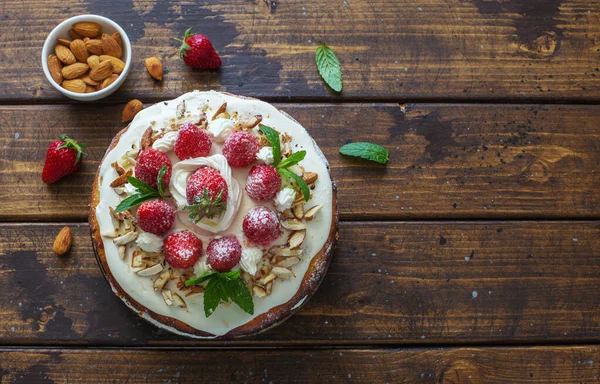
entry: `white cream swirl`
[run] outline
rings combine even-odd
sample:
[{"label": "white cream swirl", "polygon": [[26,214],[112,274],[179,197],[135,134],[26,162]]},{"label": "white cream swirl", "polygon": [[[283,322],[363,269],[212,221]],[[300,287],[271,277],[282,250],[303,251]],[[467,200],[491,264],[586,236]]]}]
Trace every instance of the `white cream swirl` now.
[{"label": "white cream swirl", "polygon": [[[172,176],[170,182],[170,190],[177,203],[178,213],[178,218],[180,222],[190,229],[195,230],[204,230],[215,234],[227,230],[233,221],[241,203],[242,194],[238,182],[232,177],[232,173],[225,157],[219,153],[212,156],[188,159],[175,164],[172,169]],[[188,212],[182,209],[188,205],[186,194],[186,190],[187,182],[192,173],[198,169],[205,166],[218,170],[226,182],[228,189],[228,197],[225,211],[218,217],[211,219],[206,217],[195,223],[191,222],[188,217]]]},{"label": "white cream swirl", "polygon": [[169,131],[162,137],[158,139],[153,143],[152,148],[162,152],[166,153],[173,150],[175,142],[177,138],[178,132]]},{"label": "white cream swirl", "polygon": [[286,187],[278,192],[274,200],[274,202],[278,210],[279,211],[283,211],[290,208],[294,202],[296,193],[292,188]]},{"label": "white cream swirl", "polygon": [[274,156],[272,147],[265,146],[260,149],[256,156],[257,159],[264,162],[265,164],[269,164],[269,165],[274,163]]},{"label": "white cream swirl", "polygon": [[163,239],[160,237],[151,233],[143,232],[139,234],[136,240],[137,245],[143,250],[147,252],[157,253],[162,251],[163,243]]},{"label": "white cream swirl", "polygon": [[263,253],[261,249],[257,248],[242,248],[241,258],[239,264],[240,268],[246,272],[254,276],[258,269],[257,265],[263,257]]},{"label": "white cream swirl", "polygon": [[220,118],[212,121],[208,124],[208,135],[217,143],[222,143],[235,131],[235,127],[232,121],[224,118]]}]

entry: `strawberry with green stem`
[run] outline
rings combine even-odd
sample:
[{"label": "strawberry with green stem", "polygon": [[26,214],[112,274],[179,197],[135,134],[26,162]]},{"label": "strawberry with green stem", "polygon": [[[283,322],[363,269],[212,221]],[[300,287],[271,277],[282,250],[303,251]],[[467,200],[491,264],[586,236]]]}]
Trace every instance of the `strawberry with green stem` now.
[{"label": "strawberry with green stem", "polygon": [[221,59],[208,38],[201,34],[191,34],[191,27],[186,31],[183,39],[179,39],[175,38],[175,40],[181,43],[179,50],[179,55],[187,65],[197,69],[218,69],[221,65]]},{"label": "strawberry with green stem", "polygon": [[76,141],[63,134],[58,138],[60,139],[51,143],[47,151],[42,173],[42,181],[45,183],[52,183],[76,171],[80,166],[82,162],[82,158],[86,155],[83,151],[86,144],[80,144]]}]

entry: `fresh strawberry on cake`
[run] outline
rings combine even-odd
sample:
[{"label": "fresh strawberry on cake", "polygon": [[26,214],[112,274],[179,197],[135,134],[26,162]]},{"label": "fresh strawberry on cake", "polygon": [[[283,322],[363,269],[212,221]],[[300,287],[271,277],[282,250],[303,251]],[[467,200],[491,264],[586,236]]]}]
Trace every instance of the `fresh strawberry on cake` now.
[{"label": "fresh strawberry on cake", "polygon": [[128,306],[155,325],[176,333],[198,338],[228,338],[253,334],[280,323],[306,302],[315,291],[324,275],[331,258],[337,234],[337,212],[335,186],[329,174],[329,165],[315,142],[301,125],[286,114],[264,102],[223,93],[194,91],[173,100],[159,103],[140,112],[130,124],[114,138],[98,170],[93,188],[90,215],[93,241],[99,263],[114,291]]}]

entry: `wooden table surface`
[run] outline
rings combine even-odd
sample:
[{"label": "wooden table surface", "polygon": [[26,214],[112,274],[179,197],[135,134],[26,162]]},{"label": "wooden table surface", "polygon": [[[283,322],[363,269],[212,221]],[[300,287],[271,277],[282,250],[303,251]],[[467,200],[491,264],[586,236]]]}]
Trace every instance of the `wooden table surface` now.
[{"label": "wooden table surface", "polygon": [[[112,1],[2,0],[0,8],[0,383],[126,382],[189,382],[193,381],[267,383],[297,382],[454,383],[586,383],[600,381],[600,90],[600,2],[591,0],[345,0]],[[99,161],[114,134],[124,127],[119,117],[125,101],[136,97],[149,104],[196,89],[226,91],[270,101],[296,118],[308,129],[329,158],[339,190],[340,242],[323,285],[302,310],[281,326],[255,337],[228,342],[190,340],[167,333],[141,320],[115,297],[102,276],[93,254],[86,219],[91,184]],[[118,92],[101,102],[84,104],[64,99],[45,79],[40,64],[41,47],[49,31],[63,19],[83,13],[101,14],[118,22],[132,38],[134,59],[130,76]],[[79,172],[53,185],[42,184],[40,174],[47,145],[61,132],[88,144],[89,157]],[[220,71],[193,71],[178,60],[174,38],[190,26],[209,36],[224,61]],[[336,95],[320,79],[314,63],[314,50],[321,39],[335,50],[343,66],[344,92]],[[390,150],[390,164],[382,166],[339,156],[338,148],[349,141],[369,141],[385,145]],[[50,249],[55,236],[65,222],[73,228],[74,246],[68,258],[57,258]],[[164,82],[153,82],[144,70],[143,57],[160,56],[166,69]]]}]

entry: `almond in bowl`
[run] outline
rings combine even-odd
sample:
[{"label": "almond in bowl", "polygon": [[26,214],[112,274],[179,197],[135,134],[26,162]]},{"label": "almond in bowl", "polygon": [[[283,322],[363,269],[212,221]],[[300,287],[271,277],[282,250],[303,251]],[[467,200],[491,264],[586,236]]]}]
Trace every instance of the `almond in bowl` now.
[{"label": "almond in bowl", "polygon": [[130,69],[131,53],[131,44],[124,30],[110,19],[94,15],[80,15],[64,21],[51,32],[45,42],[42,53],[42,64],[44,72],[52,85],[63,94],[71,98],[83,101],[98,100],[111,94],[123,83]]}]

